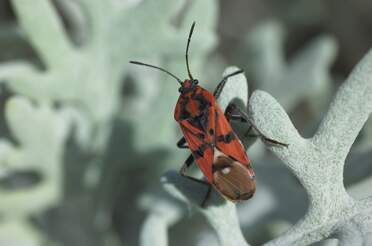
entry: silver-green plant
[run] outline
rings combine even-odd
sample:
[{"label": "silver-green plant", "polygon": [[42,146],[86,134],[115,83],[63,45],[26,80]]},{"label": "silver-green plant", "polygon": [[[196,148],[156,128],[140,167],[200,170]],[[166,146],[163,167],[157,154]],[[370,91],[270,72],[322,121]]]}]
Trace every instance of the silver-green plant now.
[{"label": "silver-green plant", "polygon": [[[48,209],[61,205],[61,194],[64,184],[69,182],[70,177],[63,175],[64,159],[60,156],[55,160],[55,151],[61,156],[64,152],[67,137],[70,133],[81,149],[94,156],[80,164],[86,167],[79,180],[83,184],[85,193],[82,199],[97,199],[101,203],[105,203],[97,190],[109,193],[114,187],[98,187],[114,177],[105,177],[104,168],[112,170],[108,163],[102,163],[102,156],[107,154],[107,144],[116,119],[133,125],[134,142],[130,143],[123,139],[123,148],[134,147],[135,151],[142,154],[153,151],[156,147],[168,149],[176,141],[177,131],[171,122],[173,107],[170,103],[177,95],[177,84],[162,74],[142,68],[131,66],[128,60],[139,60],[165,67],[181,77],[185,70],[184,53],[187,35],[191,22],[196,20],[198,24],[198,33],[193,40],[191,61],[194,74],[200,74],[210,52],[216,43],[215,30],[217,11],[217,4],[212,0],[197,0],[192,2],[167,0],[153,1],[111,1],[89,0],[63,1],[39,0],[33,1],[13,0],[12,4],[22,33],[34,50],[38,58],[36,63],[24,60],[11,61],[0,64],[0,79],[12,93],[26,97],[21,102],[22,110],[49,111],[49,118],[39,122],[46,125],[35,126],[35,134],[53,127],[54,115],[64,114],[61,120],[65,121],[65,134],[57,147],[46,138],[37,137],[24,129],[19,135],[16,130],[11,132],[21,139],[26,138],[30,141],[37,141],[38,145],[26,145],[31,148],[28,154],[35,152],[32,161],[37,164],[45,185],[51,178],[54,182],[48,186],[39,186],[55,191],[42,193],[46,196],[43,200],[35,187],[35,192],[24,192],[29,201],[38,200],[32,203],[25,203],[18,192],[6,194],[17,200],[10,207],[11,199],[1,205],[8,209],[15,207],[27,210],[26,204],[32,205],[33,211],[24,211],[24,220],[36,214],[40,215]],[[6,165],[14,154],[16,147],[5,139],[1,146],[1,164]],[[32,118],[25,120],[19,111],[11,114],[10,128],[32,122]],[[122,94],[122,89],[131,80],[135,82],[136,92],[129,96]],[[97,216],[106,229],[111,226],[108,213],[104,218]],[[99,205],[84,207],[85,202],[81,207],[75,205],[75,210],[84,209],[89,212],[92,208],[99,211]],[[35,165],[24,161],[25,168],[33,169]],[[122,164],[130,168],[131,160],[125,159]],[[54,4],[56,3],[63,15],[58,14]],[[50,169],[55,170],[56,177],[52,178]],[[113,173],[119,173],[122,169],[117,166]],[[136,178],[123,175],[120,179]],[[68,202],[81,204],[81,200]],[[48,149],[41,155],[41,148]],[[160,167],[147,165],[155,170]],[[60,129],[54,129],[56,133],[61,134]],[[34,126],[28,125],[28,130]],[[35,113],[35,117],[41,114]]]},{"label": "silver-green plant", "polygon": [[[247,64],[247,71],[252,78],[258,88],[273,94],[283,106],[287,110],[292,110],[301,100],[305,100],[316,109],[323,108],[329,97],[332,89],[331,82],[330,67],[334,60],[337,52],[337,43],[330,35],[324,35],[317,37],[287,61],[285,57],[284,47],[285,39],[285,31],[283,26],[277,21],[267,21],[260,24],[247,34],[244,45],[244,60]],[[295,93],[288,93],[289,90]]]},{"label": "silver-green plant", "polygon": [[[59,1],[73,25],[72,30],[81,34],[77,45],[70,39],[56,10],[50,0],[38,0],[31,2],[23,0],[13,0],[12,3],[20,24],[32,46],[35,50],[45,68],[39,69],[29,62],[17,61],[2,64],[0,71],[0,77],[15,92],[39,101],[47,100],[60,102],[64,105],[73,105],[79,113],[77,122],[77,140],[85,147],[92,150],[103,150],[112,127],[112,120],[118,112],[121,100],[121,91],[123,79],[130,73],[129,60],[150,58],[159,61],[164,65],[168,59],[171,65],[170,69],[174,68],[173,57],[179,57],[183,50],[179,48],[184,42],[184,37],[194,17],[199,16],[201,30],[199,36],[194,40],[195,61],[202,62],[199,58],[205,56],[213,45],[214,37],[209,30],[213,27],[215,12],[212,7],[210,13],[201,15],[201,10],[214,6],[210,1],[196,1],[191,7],[183,21],[181,27],[177,27],[171,24],[171,20],[180,10],[185,2],[164,0],[160,1],[144,1],[136,3],[119,3],[115,1],[94,1],[80,0],[68,2],[64,1]],[[174,85],[166,81],[160,88],[161,93],[168,92],[167,87]],[[138,80],[147,85],[152,88],[151,81]],[[194,65],[200,68],[200,63]]]},{"label": "silver-green plant", "polygon": [[[201,82],[205,81],[204,69],[209,65],[208,56],[216,44],[217,4],[212,0],[177,1],[161,0],[102,1],[98,0],[11,0],[23,36],[33,48],[38,58],[36,63],[24,60],[11,61],[0,64],[0,79],[14,95],[6,103],[5,116],[10,132],[16,143],[4,138],[0,140],[0,178],[9,177],[18,172],[31,171],[42,178],[25,190],[0,190],[0,245],[51,245],[47,235],[30,223],[31,217],[44,223],[46,210],[57,210],[63,213],[72,207],[79,214],[87,214],[101,223],[101,229],[109,231],[112,225],[110,219],[118,178],[130,182],[138,178],[130,175],[132,169],[146,166],[146,175],[152,175],[162,169],[181,165],[186,152],[177,151],[174,144],[179,136],[172,118],[174,105],[178,95],[176,83],[164,74],[127,64],[129,60],[138,60],[164,67],[181,77],[185,77],[184,48],[190,25],[195,19],[197,26],[191,48],[191,64],[193,73]],[[286,233],[279,232],[267,245],[304,245],[327,238],[337,237],[342,245],[368,245],[368,235],[371,231],[371,199],[351,198],[345,190],[343,183],[343,170],[344,160],[354,139],[371,111],[371,83],[367,76],[371,66],[371,54],[368,54],[339,91],[319,130],[312,139],[304,139],[299,135],[278,103],[266,93],[258,90],[252,95],[250,113],[259,128],[267,135],[290,144],[289,149],[269,147],[299,179],[309,195],[310,205],[308,213]],[[333,61],[336,49],[335,41],[326,35],[318,38],[287,63],[284,58],[283,45],[284,40],[283,29],[276,22],[260,27],[250,34],[246,45],[251,62],[244,60],[250,76],[256,79],[258,87],[271,93],[286,110],[292,110],[304,97],[319,114],[326,103],[317,97],[327,98],[330,88],[329,66]],[[215,230],[222,245],[248,245],[243,236],[234,204],[221,199],[214,192],[206,210],[198,207],[206,190],[197,184],[191,183],[174,172],[168,172],[162,179],[162,184],[171,195],[152,191],[160,189],[147,180],[143,187],[151,186],[151,195],[141,195],[140,204],[146,214],[140,236],[140,245],[165,246],[168,242],[168,228],[189,215],[189,204],[206,217]],[[61,170],[72,163],[64,163],[67,137],[72,136],[82,149],[94,156],[77,164],[96,167],[82,171],[79,182],[84,183],[83,193],[72,198],[62,188],[72,180]],[[122,164],[114,166],[103,162],[101,156],[112,154],[106,149],[114,128],[115,119],[129,124],[132,136],[125,136],[119,147],[134,152],[122,159]],[[248,104],[248,89],[245,77],[240,75],[229,79],[219,102],[224,109],[230,101],[238,99],[243,107]],[[158,159],[138,164],[139,158],[159,149],[165,150],[163,165],[154,165]],[[104,245],[116,245],[117,241],[110,231],[102,241]],[[97,216],[100,205],[92,204],[100,202],[109,210],[104,216]],[[135,92],[129,95],[121,92],[134,84]],[[370,186],[370,181],[353,189],[359,192]],[[100,233],[93,222],[88,230]],[[242,138],[247,147],[254,139]],[[134,208],[124,204],[121,210],[130,211]],[[262,193],[262,189],[255,195],[256,202]],[[132,187],[119,187],[133,193]],[[62,16],[57,12],[54,3],[58,6]],[[88,245],[100,245],[98,241]],[[237,68],[229,68],[226,73]],[[103,185],[109,179],[109,185]],[[75,239],[78,245],[83,243]]]},{"label": "silver-green plant", "polygon": [[[0,139],[0,168],[3,178],[7,176],[11,176],[18,173],[30,172],[40,178],[35,184],[32,184],[28,187],[18,187],[10,188],[2,187],[0,194],[1,203],[0,208],[0,213],[2,218],[0,238],[1,242],[10,244],[21,245],[21,241],[26,245],[33,245],[32,242],[39,242],[47,240],[33,228],[29,220],[32,215],[36,215],[42,211],[54,206],[61,202],[63,191],[63,172],[62,168],[64,147],[72,123],[68,110],[54,110],[49,103],[41,103],[38,105],[34,105],[26,99],[16,95],[7,101],[5,111],[8,126],[17,143],[17,145],[5,139]],[[12,238],[6,234],[10,231],[19,233],[20,238]]]}]

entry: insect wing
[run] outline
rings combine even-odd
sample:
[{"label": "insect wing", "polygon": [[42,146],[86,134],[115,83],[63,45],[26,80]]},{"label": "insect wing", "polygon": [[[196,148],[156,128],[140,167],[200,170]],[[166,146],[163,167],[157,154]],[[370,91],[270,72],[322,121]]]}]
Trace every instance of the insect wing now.
[{"label": "insect wing", "polygon": [[182,110],[181,109],[181,105],[183,104],[184,98],[183,100],[180,96],[178,100],[179,101],[177,101],[174,114],[174,118],[177,122],[181,121],[181,114]]},{"label": "insect wing", "polygon": [[201,136],[202,132],[198,129],[194,127],[188,122],[186,120],[181,122],[181,128],[183,132],[185,138],[197,164],[210,183],[213,179],[212,171],[213,157],[214,152],[210,144],[204,141]]},{"label": "insect wing", "polygon": [[215,106],[216,114],[215,128],[216,130],[216,145],[219,150],[228,156],[230,156],[244,165],[248,166],[250,162],[243,146],[238,138],[233,131],[230,124],[227,120],[222,111],[218,105]]}]

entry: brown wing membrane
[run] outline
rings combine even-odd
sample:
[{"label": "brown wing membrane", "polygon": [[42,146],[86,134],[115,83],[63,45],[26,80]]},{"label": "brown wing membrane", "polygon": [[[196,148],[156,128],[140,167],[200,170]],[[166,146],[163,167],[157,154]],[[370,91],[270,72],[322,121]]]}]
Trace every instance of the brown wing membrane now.
[{"label": "brown wing membrane", "polygon": [[246,166],[226,156],[220,155],[215,160],[214,165],[213,176],[214,182],[213,184],[218,191],[225,197],[230,200],[233,201],[247,200],[252,197],[255,191],[256,187],[255,181]]}]

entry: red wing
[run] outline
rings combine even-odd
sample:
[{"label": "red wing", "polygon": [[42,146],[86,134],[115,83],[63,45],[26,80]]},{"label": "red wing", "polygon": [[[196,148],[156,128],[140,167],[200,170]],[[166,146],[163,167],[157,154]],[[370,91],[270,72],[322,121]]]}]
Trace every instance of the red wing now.
[{"label": "red wing", "polygon": [[183,101],[183,100],[180,96],[176,104],[174,115],[174,117],[176,121],[180,121],[181,115],[181,105]]},{"label": "red wing", "polygon": [[[212,170],[214,151],[210,144],[209,144],[202,139],[198,133],[201,133],[201,131],[193,126],[185,120],[180,123],[183,134],[188,144],[189,148],[192,153],[197,164],[209,182],[213,182]],[[193,131],[196,129],[198,131]]]},{"label": "red wing", "polygon": [[215,105],[215,109],[217,114],[216,123],[215,130],[216,128],[216,145],[219,150],[225,154],[233,158],[238,161],[244,165],[249,166],[249,162],[250,162],[243,146],[233,131],[230,124],[227,120],[224,114],[218,105]]}]

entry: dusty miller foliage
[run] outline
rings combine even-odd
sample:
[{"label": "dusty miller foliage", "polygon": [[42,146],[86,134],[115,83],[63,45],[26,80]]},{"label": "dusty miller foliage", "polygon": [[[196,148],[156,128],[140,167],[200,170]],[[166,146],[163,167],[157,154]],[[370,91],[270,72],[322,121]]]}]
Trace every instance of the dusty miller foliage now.
[{"label": "dusty miller foliage", "polygon": [[[118,238],[112,234],[110,216],[119,180],[134,180],[126,172],[142,166],[156,182],[142,183],[138,206],[146,212],[139,237],[140,245],[168,245],[168,228],[190,214],[189,204],[205,216],[215,231],[221,245],[249,245],[243,235],[247,227],[258,223],[259,215],[279,210],[265,205],[273,196],[273,191],[261,184],[255,197],[237,212],[235,205],[220,198],[218,194],[213,193],[206,209],[199,205],[206,188],[190,182],[173,171],[167,172],[161,179],[160,185],[156,174],[175,166],[180,166],[187,153],[175,149],[174,144],[179,136],[173,121],[173,103],[177,98],[177,84],[170,78],[156,72],[128,65],[128,61],[133,59],[156,64],[165,67],[180,77],[185,77],[184,53],[185,37],[193,20],[197,21],[197,28],[192,43],[191,61],[193,73],[203,82],[205,66],[219,67],[207,58],[216,45],[217,6],[213,0],[196,0],[185,5],[186,1],[161,0],[125,1],[76,0],[72,1],[58,0],[53,3],[59,7],[60,15],[50,0],[11,0],[18,24],[17,29],[32,47],[37,56],[37,61],[19,60],[0,63],[0,80],[12,94],[5,103],[5,120],[11,136],[0,139],[0,173],[2,182],[0,192],[0,245],[116,245],[120,245]],[[283,57],[284,29],[276,22],[268,22],[259,26],[247,36],[242,55],[250,58],[246,67],[259,88],[272,94],[256,90],[250,98],[249,113],[262,132],[271,137],[290,144],[289,149],[267,146],[298,179],[307,192],[309,205],[307,214],[286,232],[272,232],[274,239],[265,245],[306,245],[327,238],[338,238],[340,245],[367,245],[367,234],[372,231],[371,199],[353,199],[345,190],[343,179],[345,158],[358,133],[371,112],[372,87],[371,78],[372,54],[368,54],[353,71],[336,95],[316,134],[311,138],[305,139],[300,136],[283,109],[290,110],[305,98],[317,114],[328,104],[316,97],[328,98],[331,89],[329,69],[338,47],[331,37],[323,36],[314,40],[288,62]],[[70,241],[59,234],[62,242],[49,237],[45,228],[63,220],[65,211],[72,210],[78,215],[86,213],[90,220],[83,225],[90,229],[79,231],[86,236]],[[229,79],[219,102],[224,109],[232,99],[245,109],[248,104],[248,85],[244,74]],[[28,188],[11,189],[4,187],[4,181],[29,172],[37,180]],[[71,164],[65,154],[72,137],[77,149],[90,157]],[[130,125],[130,131],[118,144],[114,141],[117,124]],[[117,149],[126,149],[124,160],[118,164],[110,165],[111,155]],[[258,144],[248,151],[253,158],[265,160],[263,146]],[[64,173],[64,167],[79,164],[82,170],[72,178]],[[82,187],[80,193],[70,195],[66,186],[77,179]],[[48,223],[46,212],[60,206],[61,217]],[[78,219],[67,224],[74,232],[82,229]],[[135,93],[122,95],[122,88],[135,86]],[[162,157],[150,158],[158,149],[167,151]],[[251,146],[255,139],[242,138],[244,145]],[[138,164],[138,159],[148,157],[145,164]],[[284,191],[291,183],[281,183]],[[255,211],[256,216],[241,216]],[[230,67],[224,75],[238,68]],[[130,193],[133,187],[126,187],[124,191]],[[29,218],[39,221],[38,227]],[[371,136],[370,126],[365,132]],[[123,204],[123,211],[130,210]],[[364,149],[371,148],[365,142]],[[286,203],[276,199],[274,203]],[[203,237],[198,244],[204,245]],[[295,193],[303,199],[304,194]],[[248,126],[239,126],[244,131]],[[361,187],[370,187],[368,182]],[[354,187],[357,192],[363,188]]]},{"label": "dusty miller foliage", "polygon": [[[1,244],[12,245],[38,245],[43,242],[49,245],[54,242],[30,223],[30,217],[38,218],[41,223],[49,223],[43,215],[47,210],[60,206],[54,213],[61,213],[60,224],[65,217],[71,219],[72,227],[79,231],[79,217],[84,215],[90,220],[83,222],[88,229],[80,230],[80,234],[98,232],[104,235],[102,241],[99,234],[86,235],[73,241],[63,241],[67,245],[97,245],[118,243],[110,235],[110,218],[112,211],[112,192],[119,181],[112,173],[123,173],[118,165],[111,168],[107,155],[112,153],[107,148],[116,121],[133,125],[134,142],[128,146],[124,145],[130,140],[122,139],[120,148],[134,148],[143,155],[155,148],[165,148],[175,141],[177,133],[171,123],[172,107],[169,103],[178,95],[176,83],[161,74],[150,71],[133,69],[128,63],[132,58],[158,64],[173,71],[184,70],[183,54],[185,37],[191,22],[197,19],[200,33],[193,41],[194,55],[191,60],[195,72],[199,73],[207,55],[215,44],[214,31],[216,7],[213,1],[194,1],[186,6],[186,1],[163,0],[159,1],[95,1],[87,0],[63,1],[38,0],[34,1],[14,0],[12,4],[18,23],[17,29],[37,54],[37,62],[22,60],[4,62],[0,66],[0,78],[12,95],[6,102],[5,117],[11,134],[17,144],[5,138],[1,139],[0,152],[2,179],[30,171],[40,181],[25,190],[21,188],[1,191]],[[89,157],[66,164],[65,151],[70,135],[75,143],[76,148]],[[123,97],[122,89],[129,80],[134,80],[136,93]],[[65,193],[71,182],[79,182],[80,195]],[[69,175],[64,175],[65,167],[75,165]],[[130,165],[132,161],[123,159],[121,165]],[[78,215],[62,216],[71,212],[71,207]],[[58,14],[54,3],[58,6],[62,15]],[[66,231],[56,237],[66,237]],[[145,137],[148,141],[136,141]],[[157,122],[156,126],[146,122]],[[208,9],[208,13],[202,13],[204,9]],[[177,18],[182,11],[182,18]],[[156,133],[157,137],[150,135]]]}]

